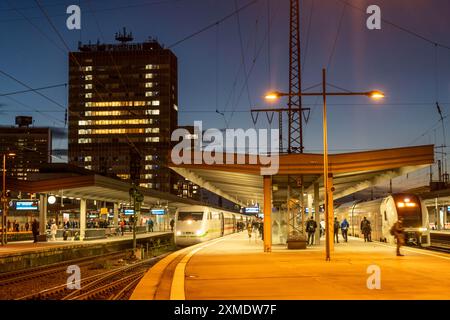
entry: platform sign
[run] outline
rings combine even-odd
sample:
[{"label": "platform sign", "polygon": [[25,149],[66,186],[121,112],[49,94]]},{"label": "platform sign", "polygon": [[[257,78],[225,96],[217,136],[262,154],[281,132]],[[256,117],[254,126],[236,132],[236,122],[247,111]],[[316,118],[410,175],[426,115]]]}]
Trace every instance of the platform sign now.
[{"label": "platform sign", "polygon": [[151,209],[151,214],[156,215],[165,215],[166,213],[165,209]]},{"label": "platform sign", "polygon": [[38,210],[39,208],[39,201],[35,200],[37,201],[17,201],[15,206],[16,210]]},{"label": "platform sign", "polygon": [[134,210],[132,209],[124,209],[123,211],[125,215],[132,215],[134,214]]},{"label": "platform sign", "polygon": [[246,207],[244,210],[245,213],[248,214],[258,214],[259,212],[259,207]]}]

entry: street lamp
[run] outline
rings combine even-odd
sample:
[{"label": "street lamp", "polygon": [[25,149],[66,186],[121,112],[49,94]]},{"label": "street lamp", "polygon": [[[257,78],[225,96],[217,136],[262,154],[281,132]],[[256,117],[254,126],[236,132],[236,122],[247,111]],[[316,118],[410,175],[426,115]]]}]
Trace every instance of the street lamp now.
[{"label": "street lamp", "polygon": [[1,225],[2,227],[2,231],[1,244],[3,245],[7,243],[7,231],[5,232],[6,221],[7,211],[8,199],[6,193],[6,158],[9,157],[13,157],[17,154],[10,152],[8,153],[4,153],[3,156],[3,185],[2,192],[1,201],[3,205],[2,210],[2,221]]},{"label": "street lamp", "polygon": [[326,69],[322,69],[322,93],[313,92],[297,93],[292,94],[286,93],[282,93],[277,91],[271,92],[265,95],[265,100],[274,101],[283,96],[323,96],[323,134],[324,156],[324,187],[325,193],[324,202],[326,226],[325,232],[326,236],[326,260],[330,261],[330,249],[332,245],[332,237],[331,233],[332,225],[331,226],[332,218],[332,211],[333,213],[332,204],[333,204],[328,171],[328,157],[327,134],[326,100],[326,96],[366,96],[376,100],[384,98],[384,93],[377,90],[362,92],[326,92]]}]

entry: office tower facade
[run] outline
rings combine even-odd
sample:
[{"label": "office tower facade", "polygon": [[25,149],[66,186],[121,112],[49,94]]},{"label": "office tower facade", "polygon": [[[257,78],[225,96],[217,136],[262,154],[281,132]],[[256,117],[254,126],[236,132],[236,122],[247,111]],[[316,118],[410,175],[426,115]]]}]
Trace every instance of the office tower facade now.
[{"label": "office tower facade", "polygon": [[123,34],[115,35],[120,44],[79,44],[79,52],[72,52],[69,57],[69,163],[95,171],[108,176],[116,176],[144,187],[170,192],[174,177],[167,165],[171,143],[170,138],[177,125],[178,103],[177,57],[169,50],[164,48],[154,39],[143,43],[129,43],[133,37],[124,30]]},{"label": "office tower facade", "polygon": [[40,127],[34,127],[30,126],[32,122],[32,117],[17,116],[16,119],[16,127],[0,127],[0,154],[14,153],[15,157],[7,157],[6,170],[7,176],[13,177],[20,180],[28,180],[29,176],[38,172],[40,167],[51,162],[52,142],[52,133],[50,128]]}]

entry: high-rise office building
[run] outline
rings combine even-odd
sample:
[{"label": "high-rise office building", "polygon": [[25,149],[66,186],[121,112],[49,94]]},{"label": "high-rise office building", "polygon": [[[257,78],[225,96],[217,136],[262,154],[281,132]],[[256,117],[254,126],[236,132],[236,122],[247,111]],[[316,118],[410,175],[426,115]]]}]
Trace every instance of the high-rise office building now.
[{"label": "high-rise office building", "polygon": [[141,186],[169,192],[174,183],[174,177],[167,165],[171,142],[171,132],[177,128],[178,105],[177,59],[173,52],[164,48],[154,39],[143,43],[130,43],[133,37],[124,30],[123,34],[116,35],[119,44],[79,44],[79,51],[70,53],[69,64],[69,163],[99,172],[104,175],[115,176],[137,183]]},{"label": "high-rise office building", "polygon": [[16,119],[16,127],[0,127],[0,155],[10,153],[14,153],[15,157],[7,157],[6,171],[8,176],[21,180],[27,180],[31,174],[39,172],[40,167],[51,162],[52,140],[52,133],[50,128],[40,127],[32,127],[32,117],[17,116]]}]

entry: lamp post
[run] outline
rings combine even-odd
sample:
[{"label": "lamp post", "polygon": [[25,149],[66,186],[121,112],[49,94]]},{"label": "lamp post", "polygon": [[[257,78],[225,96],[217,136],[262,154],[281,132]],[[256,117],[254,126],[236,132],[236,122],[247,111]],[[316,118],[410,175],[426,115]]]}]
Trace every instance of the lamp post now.
[{"label": "lamp post", "polygon": [[326,227],[325,231],[326,239],[326,260],[330,261],[330,253],[333,240],[331,232],[332,227],[333,211],[332,207],[333,203],[332,195],[332,191],[330,187],[329,174],[327,135],[327,118],[326,114],[327,110],[326,101],[326,96],[366,96],[376,100],[384,98],[384,93],[376,90],[364,92],[326,92],[326,69],[322,69],[322,92],[313,92],[297,93],[293,94],[277,92],[277,91],[268,93],[265,98],[270,101],[274,101],[283,96],[323,96],[323,134],[324,156],[323,160],[324,164],[324,171],[323,175],[324,183],[324,199],[325,219]]},{"label": "lamp post", "polygon": [[3,156],[3,184],[1,201],[2,203],[2,224],[1,222],[2,229],[1,244],[3,245],[7,243],[7,229],[5,233],[6,222],[7,212],[8,198],[6,192],[6,158],[9,157],[14,157],[15,155],[16,154],[9,152],[11,153],[4,153]]}]

